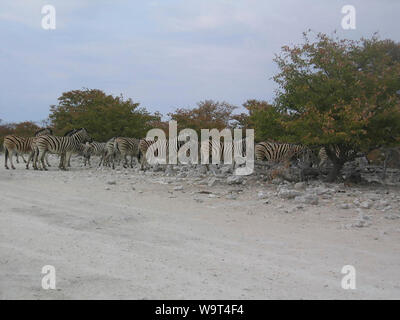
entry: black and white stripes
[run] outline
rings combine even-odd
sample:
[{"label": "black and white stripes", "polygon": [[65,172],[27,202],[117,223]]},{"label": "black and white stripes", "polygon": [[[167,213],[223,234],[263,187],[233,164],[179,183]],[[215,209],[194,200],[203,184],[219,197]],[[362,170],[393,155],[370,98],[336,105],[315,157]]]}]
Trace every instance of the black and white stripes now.
[{"label": "black and white stripes", "polygon": [[[140,154],[139,145],[139,139],[133,138],[121,137],[117,137],[114,142],[114,147],[115,151],[120,153],[124,160],[124,162],[123,166],[126,168],[128,165],[128,161],[127,156],[129,155],[131,158],[130,167],[133,168],[133,159],[136,158],[138,162],[139,160],[139,152]],[[114,161],[113,163],[113,169],[114,167]]]},{"label": "black and white stripes", "polygon": [[43,170],[47,170],[47,169],[44,163],[44,158],[47,152],[59,154],[61,156],[59,168],[66,171],[66,166],[72,154],[80,152],[82,147],[81,144],[92,140],[85,128],[81,128],[76,130],[69,136],[63,136],[65,137],[47,135],[43,136],[37,138],[36,142],[36,146],[38,151],[35,155],[35,163],[37,158],[40,160]]},{"label": "black and white stripes", "polygon": [[15,135],[9,135],[4,138],[3,144],[5,151],[5,168],[9,170],[7,163],[9,158],[12,169],[16,169],[13,164],[12,158],[14,154],[20,154],[29,153],[30,155],[26,165],[27,170],[29,167],[29,162],[32,157],[32,153],[34,148],[34,144],[37,138],[37,137],[45,135],[52,134],[52,130],[49,128],[43,128],[35,133],[35,137],[22,137]]},{"label": "black and white stripes", "polygon": [[98,142],[94,141],[86,144],[84,152],[84,164],[86,167],[87,161],[90,166],[90,157],[93,156],[99,156],[100,158],[99,167],[103,161],[106,154],[106,143]]},{"label": "black and white stripes", "polygon": [[283,143],[272,141],[259,142],[261,143],[256,144],[255,149],[255,159],[259,161],[265,160],[265,161],[273,163],[283,163],[289,167],[290,161],[294,158],[300,159],[305,154],[311,153],[310,149],[305,146],[296,144]]}]

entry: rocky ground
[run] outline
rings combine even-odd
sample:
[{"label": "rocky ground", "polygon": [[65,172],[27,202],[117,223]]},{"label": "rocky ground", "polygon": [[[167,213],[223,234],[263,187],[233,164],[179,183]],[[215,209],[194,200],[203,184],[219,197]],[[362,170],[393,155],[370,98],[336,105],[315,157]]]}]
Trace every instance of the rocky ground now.
[{"label": "rocky ground", "polygon": [[[383,185],[379,169],[366,166],[361,170],[363,183],[359,184],[344,183],[330,184],[315,180],[303,182],[289,182],[280,178],[270,179],[264,168],[258,168],[252,176],[233,176],[228,167],[206,171],[204,167],[160,167],[145,172],[119,167],[115,170],[95,167],[84,168],[80,158],[74,158],[71,171],[61,172],[54,166],[47,172],[25,170],[22,163],[13,171],[5,170],[1,161],[0,180],[1,195],[0,222],[0,298],[67,299],[105,298],[158,299],[295,299],[310,298],[315,299],[400,298],[400,195],[396,170],[390,170]],[[43,290],[41,286],[41,267],[52,264],[57,270],[57,290]],[[343,265],[353,265],[357,271],[356,290],[344,290],[341,286]],[[50,162],[56,164],[58,160],[53,157]]]}]

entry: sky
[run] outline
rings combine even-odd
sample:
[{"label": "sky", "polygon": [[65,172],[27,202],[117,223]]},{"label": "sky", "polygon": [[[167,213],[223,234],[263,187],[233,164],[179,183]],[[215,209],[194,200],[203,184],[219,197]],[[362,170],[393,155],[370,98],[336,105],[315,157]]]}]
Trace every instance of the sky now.
[{"label": "sky", "polygon": [[[380,37],[400,41],[400,0],[162,0],[45,0],[0,0],[0,119],[7,122],[31,120],[38,121],[48,118],[49,105],[57,104],[57,98],[65,91],[86,88],[100,89],[109,94],[120,95],[138,102],[152,112],[159,111],[164,115],[178,108],[195,107],[197,102],[209,99],[227,102],[240,107],[247,99],[260,99],[272,102],[276,85],[271,78],[278,70],[273,60],[283,46],[302,43],[302,33],[308,29],[333,35],[334,30],[342,38],[357,39],[370,36],[375,32],[379,32]],[[56,10],[56,30],[46,30],[42,28],[42,6],[52,4]],[[344,5],[353,5],[356,10],[356,30],[345,30],[340,26],[344,15],[341,11]]]}]

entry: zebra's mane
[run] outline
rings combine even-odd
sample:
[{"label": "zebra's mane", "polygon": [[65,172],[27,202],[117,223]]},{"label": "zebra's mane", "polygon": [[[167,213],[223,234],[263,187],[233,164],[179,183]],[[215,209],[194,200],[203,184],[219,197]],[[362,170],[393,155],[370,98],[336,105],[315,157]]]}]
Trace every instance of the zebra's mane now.
[{"label": "zebra's mane", "polygon": [[51,128],[47,127],[45,128],[40,129],[33,134],[36,136],[39,134],[44,131],[48,131],[51,136],[53,134],[53,130]]},{"label": "zebra's mane", "polygon": [[76,132],[78,130],[76,129],[72,129],[68,131],[64,134],[65,137],[70,136]]},{"label": "zebra's mane", "polygon": [[78,128],[72,129],[68,131],[64,134],[65,137],[70,136],[71,136],[76,133],[80,131],[85,130],[87,132],[88,132],[86,128],[82,127],[83,128]]}]

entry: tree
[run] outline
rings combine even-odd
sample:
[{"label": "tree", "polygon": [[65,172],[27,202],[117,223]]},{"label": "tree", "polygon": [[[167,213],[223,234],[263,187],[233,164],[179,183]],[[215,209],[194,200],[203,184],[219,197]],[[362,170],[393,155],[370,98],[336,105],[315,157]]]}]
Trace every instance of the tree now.
[{"label": "tree", "polygon": [[248,116],[242,113],[238,116],[234,116],[240,127],[255,129],[255,141],[276,140],[280,140],[285,141],[289,139],[288,133],[285,129],[282,123],[289,116],[283,112],[282,112],[268,102],[252,99],[254,100],[248,100],[242,105],[248,112]]},{"label": "tree", "polygon": [[285,112],[290,116],[284,123],[285,129],[290,131],[299,141],[307,145],[324,146],[334,166],[328,177],[330,181],[335,180],[344,164],[355,157],[357,151],[367,151],[379,146],[393,145],[399,143],[400,129],[400,96],[396,93],[400,87],[400,70],[399,53],[400,45],[390,40],[381,41],[375,35],[370,39],[355,41],[333,38],[320,33],[312,43],[308,33],[304,33],[304,41],[302,45],[282,48],[283,52],[274,59],[281,71],[273,78],[279,85],[275,102],[280,112]]},{"label": "tree", "polygon": [[85,127],[93,139],[103,141],[115,136],[124,136],[142,138],[151,127],[151,123],[162,117],[158,114],[152,115],[143,108],[139,108],[139,103],[135,103],[130,99],[125,99],[121,96],[106,95],[103,91],[95,89],[84,89],[82,90],[75,90],[63,93],[58,99],[58,105],[51,105],[49,119],[51,124],[54,128],[56,134],[62,134],[74,128]]},{"label": "tree", "polygon": [[180,130],[186,128],[194,129],[200,135],[201,129],[212,129],[214,128],[220,130],[231,127],[232,112],[237,108],[225,102],[215,102],[212,100],[206,100],[198,103],[196,108],[188,109],[190,108],[179,108],[173,113],[169,113],[168,116],[173,120],[177,121],[179,131]]},{"label": "tree", "polygon": [[13,124],[14,128],[14,134],[21,136],[27,137],[31,137],[34,136],[35,132],[39,130],[40,128],[38,125],[31,121],[24,121],[26,122],[22,122],[15,124]]}]

